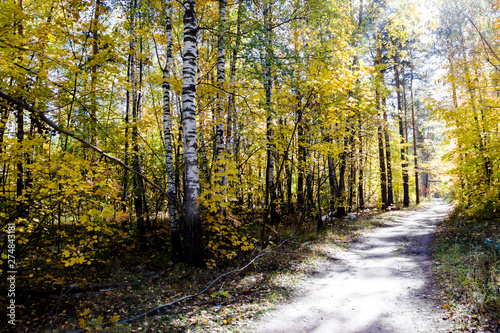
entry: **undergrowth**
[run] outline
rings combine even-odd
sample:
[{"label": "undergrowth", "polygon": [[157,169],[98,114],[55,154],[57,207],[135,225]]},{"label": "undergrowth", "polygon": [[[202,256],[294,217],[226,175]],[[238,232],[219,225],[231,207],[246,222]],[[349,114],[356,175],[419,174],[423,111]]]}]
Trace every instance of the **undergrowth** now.
[{"label": "undergrowth", "polygon": [[462,208],[456,207],[440,227],[435,244],[436,274],[449,300],[451,315],[456,315],[463,328],[475,327],[486,331],[497,330],[500,318],[500,236],[499,221],[495,219],[485,219],[479,220],[471,218]]},{"label": "undergrowth", "polygon": [[[245,265],[258,253],[257,248],[252,252],[208,269],[198,269],[179,264],[174,264],[160,254],[146,255],[123,253],[120,260],[111,259],[94,272],[87,272],[85,285],[75,283],[54,294],[48,287],[45,293],[33,294],[19,310],[19,331],[66,332],[74,330],[118,332],[218,332],[245,331],[254,319],[275,306],[294,293],[301,281],[322,271],[323,267],[335,259],[335,252],[346,251],[359,235],[372,228],[383,226],[387,221],[405,214],[398,210],[378,214],[375,209],[358,215],[354,220],[338,219],[326,224],[322,233],[315,232],[315,224],[305,225],[298,234],[294,228],[277,229],[268,246],[273,247],[293,235],[283,246],[278,247],[243,271],[226,277],[212,286],[207,292],[128,323],[118,325],[112,323],[137,315],[157,306],[202,290],[219,275]],[[97,288],[88,288],[93,282]],[[103,280],[103,275],[112,277]]]}]

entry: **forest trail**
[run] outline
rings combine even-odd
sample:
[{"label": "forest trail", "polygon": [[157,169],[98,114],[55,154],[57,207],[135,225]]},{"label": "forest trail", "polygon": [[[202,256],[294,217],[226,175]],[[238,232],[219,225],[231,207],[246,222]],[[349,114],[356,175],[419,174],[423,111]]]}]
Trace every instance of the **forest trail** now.
[{"label": "forest trail", "polygon": [[410,212],[365,235],[348,251],[334,254],[336,259],[323,273],[305,281],[300,293],[275,311],[265,315],[252,329],[256,332],[340,332],[344,333],[365,332],[449,332],[451,324],[442,305],[433,299],[436,293],[432,286],[430,248],[437,222],[443,219],[452,206],[440,200],[436,200],[430,208]]}]

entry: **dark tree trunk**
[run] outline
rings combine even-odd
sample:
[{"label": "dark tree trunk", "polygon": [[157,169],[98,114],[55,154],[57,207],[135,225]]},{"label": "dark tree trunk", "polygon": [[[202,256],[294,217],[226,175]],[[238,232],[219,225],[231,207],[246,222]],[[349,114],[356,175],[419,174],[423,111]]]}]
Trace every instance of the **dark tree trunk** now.
[{"label": "dark tree trunk", "polygon": [[375,103],[377,110],[377,121],[378,119],[377,128],[378,145],[379,157],[380,179],[381,189],[381,193],[382,209],[387,209],[388,205],[387,191],[386,172],[385,158],[384,153],[383,132],[382,121],[381,117],[382,101],[382,94],[383,72],[380,68],[381,64],[381,60],[382,52],[380,48],[378,48],[377,53],[377,57],[375,60],[375,67],[380,77],[375,77]]},{"label": "dark tree trunk", "polygon": [[323,228],[322,212],[321,205],[321,184],[322,186],[321,177],[321,170],[319,162],[320,160],[320,156],[318,156],[317,171],[317,203],[318,207],[317,216],[317,231],[320,232]]},{"label": "dark tree trunk", "polygon": [[[125,126],[124,132],[125,144],[125,154],[124,161],[127,166],[129,163],[129,133],[130,111],[130,91],[131,90],[127,89],[126,94],[125,117],[124,116]],[[123,211],[127,211],[127,205],[126,200],[127,202],[128,186],[129,182],[127,170],[124,170],[123,178],[122,180],[123,184],[122,199],[123,202],[122,207]],[[128,57],[127,70],[127,83],[130,83],[130,77],[131,57],[130,53]],[[128,219],[125,219],[122,223],[122,227],[125,228],[128,222]]]},{"label": "dark tree trunk", "polygon": [[408,171],[407,169],[408,165],[405,152],[405,143],[406,145],[404,129],[403,108],[403,100],[401,92],[402,88],[400,80],[398,64],[399,62],[397,51],[394,57],[395,65],[395,78],[397,97],[398,114],[399,126],[399,132],[401,140],[401,158],[403,177],[403,206],[408,208],[409,204],[409,194],[408,175]]},{"label": "dark tree trunk", "polygon": [[354,157],[355,145],[354,139],[355,135],[355,130],[353,129],[349,142],[350,151],[349,154],[349,162],[350,168],[348,180],[349,191],[348,204],[348,211],[351,212],[352,210],[354,195],[355,191],[354,190],[355,185],[356,167],[356,161]]},{"label": "dark tree trunk", "polygon": [[[359,134],[358,132],[359,140],[359,157],[358,162],[359,160],[358,175],[358,201],[359,209],[362,210],[365,208],[364,197],[364,190],[363,186],[364,180],[364,165],[363,152],[363,143],[362,126],[361,119],[359,121]],[[360,117],[361,118],[361,114]]]},{"label": "dark tree trunk", "polygon": [[304,171],[306,163],[306,157],[305,136],[305,132],[303,124],[302,114],[303,110],[299,105],[298,123],[298,128],[297,126],[298,134],[298,158],[297,169],[298,173],[297,178],[297,203],[300,208],[304,205]]},{"label": "dark tree trunk", "polygon": [[[215,177],[220,187],[227,185],[226,164],[221,162],[224,158],[223,154],[224,154],[226,148],[225,135],[224,131],[227,118],[225,117],[226,107],[225,66],[226,62],[225,53],[226,16],[226,0],[219,0],[219,27],[217,47],[217,84],[218,88],[217,95],[217,108],[215,114],[215,167]],[[219,214],[223,213],[219,208]]]},{"label": "dark tree trunk", "polygon": [[[132,117],[132,140],[133,144],[132,151],[132,168],[141,174],[138,135],[138,127],[140,100],[140,92],[138,93],[137,89],[140,84],[138,81],[136,72],[137,68],[135,52],[136,48],[135,17],[135,11],[137,7],[137,1],[134,1],[131,10],[130,32],[131,36],[130,47],[131,53],[130,74]],[[141,250],[145,250],[146,246],[143,203],[144,189],[143,179],[136,174],[134,177],[134,201],[137,223],[137,227],[139,238],[139,245]]]},{"label": "dark tree trunk", "polygon": [[[24,167],[23,163],[24,157],[24,149],[23,145],[24,137],[24,115],[22,107],[18,107],[17,110],[16,120],[17,128],[17,133],[16,133],[18,145],[19,160],[17,163],[16,191],[17,199],[24,197],[25,184],[24,173]],[[26,204],[24,200],[18,200],[17,203],[17,213],[18,217],[27,218],[27,209]]]},{"label": "dark tree trunk", "polygon": [[[275,161],[274,152],[275,148],[274,139],[274,129],[272,103],[272,87],[273,83],[272,78],[272,63],[273,53],[271,35],[272,31],[271,22],[271,10],[270,5],[268,5],[264,10],[264,22],[266,31],[265,42],[266,44],[264,58],[264,74],[263,79],[265,94],[265,106],[267,114],[266,130],[267,144],[266,184],[266,207],[269,207],[270,213],[270,221],[273,225],[278,223],[278,216],[276,204],[276,194],[275,165]],[[268,218],[267,208],[265,214],[265,219]]]},{"label": "dark tree trunk", "polygon": [[338,184],[336,196],[336,201],[337,217],[340,218],[346,215],[345,204],[345,173],[347,165],[347,152],[348,138],[345,136],[344,141],[343,151],[340,155],[340,162],[339,171]]},{"label": "dark tree trunk", "polygon": [[[231,92],[228,99],[227,123],[226,128],[226,151],[229,152],[233,149],[233,138],[237,133],[235,129],[236,124],[235,103],[236,66],[238,57],[238,54],[241,42],[241,26],[243,5],[243,1],[239,1],[238,6],[236,28],[236,39],[235,44],[232,50],[230,65],[229,64]],[[236,160],[236,153],[233,154]]]},{"label": "dark tree trunk", "polygon": [[414,165],[415,169],[414,173],[415,179],[416,201],[417,206],[420,202],[419,183],[418,157],[417,146],[416,128],[414,104],[413,87],[413,66],[411,67],[410,82],[411,104],[412,121],[413,139],[414,161]]},{"label": "dark tree trunk", "polygon": [[293,161],[293,155],[291,155],[291,159],[290,160],[290,155],[287,150],[287,152],[286,156],[287,160],[287,161],[285,165],[286,170],[285,171],[287,179],[286,180],[286,197],[287,205],[289,212],[293,211],[293,202],[292,200],[293,196],[292,191]]},{"label": "dark tree trunk", "polygon": [[333,158],[330,156],[328,156],[328,173],[330,188],[331,201],[330,208],[331,212],[334,212],[336,208],[336,200],[338,189],[338,184],[336,172],[336,167]]},{"label": "dark tree trunk", "polygon": [[383,130],[385,142],[385,154],[387,170],[387,205],[389,206],[394,204],[393,187],[392,167],[391,152],[391,147],[389,131],[388,126],[389,126],[387,113],[386,100],[385,95],[382,98],[383,122]]},{"label": "dark tree trunk", "polygon": [[[100,9],[101,2],[100,0],[96,0],[94,10],[94,15],[92,25],[93,26],[92,33],[92,56],[95,61],[91,69],[91,107],[90,113],[92,120],[90,124],[90,143],[97,146],[97,135],[96,126],[95,122],[97,121],[97,102],[96,93],[97,69],[98,65],[95,59],[97,58],[98,52],[98,24],[100,15],[101,7]],[[94,153],[92,153],[92,159],[94,159]]]}]

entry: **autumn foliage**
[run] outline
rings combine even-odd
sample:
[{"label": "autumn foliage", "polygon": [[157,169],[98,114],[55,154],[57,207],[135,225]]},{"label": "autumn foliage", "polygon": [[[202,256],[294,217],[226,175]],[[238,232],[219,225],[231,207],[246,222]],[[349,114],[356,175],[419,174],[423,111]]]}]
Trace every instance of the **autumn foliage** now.
[{"label": "autumn foliage", "polygon": [[[66,285],[82,278],[86,269],[96,271],[135,254],[156,255],[197,266],[217,267],[274,243],[288,235],[320,231],[328,225],[343,228],[347,214],[369,209],[393,209],[419,199],[418,188],[425,198],[440,191],[427,180],[435,176],[425,122],[430,116],[421,96],[426,92],[414,88],[420,63],[415,55],[423,52],[415,37],[421,34],[414,7],[378,1],[217,1],[130,0],[60,1],[9,0],[0,2],[0,90],[14,99],[0,99],[0,230],[6,234],[9,223],[16,223],[17,263],[27,286]],[[454,105],[440,105],[456,144],[457,174],[464,185],[456,195],[471,202],[484,193],[494,208],[498,194],[494,134],[498,122],[496,90],[490,86],[497,80],[497,72],[476,54],[466,55],[458,51],[450,56],[450,82],[465,95]],[[1,242],[2,258],[6,257],[7,243]],[[475,134],[463,138],[465,126]],[[485,88],[471,89],[472,81]],[[57,125],[50,127],[40,114]],[[78,141],[60,131],[70,131]],[[425,159],[417,168],[417,158]]]}]

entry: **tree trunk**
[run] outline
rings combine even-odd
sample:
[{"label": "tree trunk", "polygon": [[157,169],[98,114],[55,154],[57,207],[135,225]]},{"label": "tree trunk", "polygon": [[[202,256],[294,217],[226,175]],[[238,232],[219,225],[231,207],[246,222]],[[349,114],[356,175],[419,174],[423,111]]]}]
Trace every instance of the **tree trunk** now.
[{"label": "tree trunk", "polygon": [[[231,60],[230,65],[230,78],[231,92],[228,99],[228,103],[226,135],[226,151],[231,152],[233,144],[233,137],[238,133],[232,128],[236,126],[235,101],[236,67],[237,61],[237,57],[241,41],[241,26],[242,16],[243,2],[244,1],[240,0],[238,4],[237,20],[236,25],[236,39],[235,44],[232,50]],[[234,154],[236,159],[236,152],[235,154]]]},{"label": "tree trunk", "polygon": [[355,185],[356,165],[356,160],[354,156],[355,146],[354,138],[355,136],[355,132],[354,128],[353,128],[349,143],[350,150],[349,155],[350,168],[348,180],[349,191],[348,204],[348,211],[351,212],[352,210],[354,195],[355,191],[354,190]]},{"label": "tree trunk", "polygon": [[[455,112],[458,108],[458,100],[457,93],[456,80],[452,78],[451,82],[452,90],[452,99]],[[455,72],[454,63],[450,55],[448,55],[448,59],[450,67],[450,70],[453,78],[455,78]],[[462,145],[459,141],[458,144],[458,148],[460,152],[460,158],[461,162],[465,164],[465,158],[463,153],[462,152]],[[460,179],[460,185],[461,189],[464,189],[465,187],[464,181],[463,177],[459,177]],[[427,191],[426,190],[423,197],[427,197]],[[457,122],[457,127],[458,125],[458,120]]]},{"label": "tree trunk", "polygon": [[[382,59],[382,48],[378,46],[377,51],[376,69],[379,76],[376,83],[376,101],[379,121],[378,125],[380,133],[378,133],[379,147],[379,162],[381,174],[381,184],[382,208],[387,209],[390,205],[394,204],[392,180],[392,169],[391,154],[390,139],[388,127],[388,122],[386,102],[386,97],[383,90],[385,86],[385,66],[381,63]],[[385,158],[384,155],[384,147],[385,149]],[[383,120],[380,119],[383,115]],[[384,143],[384,138],[385,140],[385,146]]]},{"label": "tree trunk", "polygon": [[307,190],[306,188],[307,194],[308,210],[311,210],[315,208],[314,206],[313,191],[314,170],[314,165],[313,163],[312,169],[313,170],[309,169],[306,179],[306,184]]},{"label": "tree trunk", "polygon": [[293,194],[292,195],[293,167],[293,154],[289,154],[288,148],[285,156],[286,160],[285,164],[286,184],[286,199],[288,212],[292,212],[293,210],[293,204],[292,200]]},{"label": "tree trunk", "polygon": [[[219,0],[219,31],[217,47],[217,87],[218,85],[215,119],[215,154],[214,158],[215,162],[215,177],[219,186],[227,186],[227,176],[224,175],[226,168],[226,163],[223,163],[224,156],[223,156],[226,146],[224,131],[225,113],[226,108],[225,77],[225,45],[226,23],[226,0]],[[220,210],[218,214],[222,213]]]},{"label": "tree trunk", "polygon": [[181,99],[179,95],[175,94],[178,113],[179,113],[179,129],[177,139],[177,146],[175,152],[175,179],[177,198],[178,202],[181,207],[184,206],[183,194],[184,192],[184,174],[183,170],[184,166],[181,160],[182,153],[181,149],[183,145],[183,116]]},{"label": "tree trunk", "polygon": [[333,159],[329,154],[328,159],[328,172],[330,188],[331,201],[330,210],[332,213],[335,211],[336,205],[336,198],[338,190],[338,186],[335,163]]},{"label": "tree trunk", "polygon": [[[207,156],[206,147],[206,143],[203,131],[200,131],[199,138],[200,143],[201,161],[202,174],[204,181],[206,187],[211,188],[212,184],[211,185],[212,179],[211,168],[209,165],[209,161]],[[199,128],[203,129],[204,125],[203,118],[201,118],[200,121]]]},{"label": "tree trunk", "polygon": [[408,208],[409,204],[409,197],[408,174],[407,168],[408,166],[405,151],[405,135],[404,131],[403,110],[403,99],[401,95],[401,88],[402,90],[399,74],[398,62],[399,62],[397,51],[394,56],[395,66],[395,78],[397,98],[398,113],[399,127],[399,132],[401,140],[401,158],[403,177],[403,206]]},{"label": "tree trunk", "polygon": [[364,173],[363,146],[363,141],[362,128],[361,115],[360,115],[358,132],[359,142],[359,152],[358,150],[359,155],[358,162],[359,160],[358,177],[358,208],[362,211],[365,207],[364,199],[364,190],[363,186],[364,180]]},{"label": "tree trunk", "polygon": [[[124,136],[125,142],[124,146],[125,150],[125,154],[124,161],[127,166],[129,163],[129,132],[130,110],[130,91],[131,90],[127,89],[126,94],[125,113],[125,117],[124,119],[125,123]],[[123,211],[127,211],[127,203],[128,185],[129,183],[127,170],[124,170],[122,182],[123,182],[122,201],[123,201],[122,208]],[[127,70],[127,83],[131,84],[130,83],[130,78],[131,54],[128,55]],[[125,228],[128,222],[126,218],[122,223],[122,228]]]},{"label": "tree trunk", "polygon": [[393,184],[392,168],[391,151],[391,147],[389,131],[388,125],[389,126],[387,113],[386,98],[383,94],[382,99],[383,123],[383,131],[385,142],[385,153],[387,172],[387,206],[394,205]]},{"label": "tree trunk", "polygon": [[345,175],[347,159],[347,152],[348,138],[345,136],[344,141],[343,151],[340,155],[340,164],[339,169],[338,186],[337,188],[336,199],[337,217],[340,218],[346,215],[345,204]]},{"label": "tree trunk", "polygon": [[303,123],[302,114],[303,110],[299,105],[298,114],[298,127],[297,125],[298,133],[298,158],[297,168],[298,172],[297,181],[297,203],[300,208],[304,205],[304,171],[306,163],[305,133]]},{"label": "tree trunk", "polygon": [[412,122],[412,126],[414,157],[414,161],[415,173],[414,171],[415,179],[416,201],[417,206],[420,202],[419,183],[418,155],[417,150],[417,145],[415,116],[414,106],[413,87],[413,65],[411,68],[410,82],[411,104]]},{"label": "tree trunk", "polygon": [[185,170],[185,191],[184,195],[185,215],[185,226],[186,230],[185,239],[185,249],[189,263],[196,266],[203,266],[204,249],[202,241],[202,234],[200,210],[197,204],[197,200],[200,194],[197,135],[196,116],[196,82],[197,66],[196,62],[197,52],[197,26],[194,0],[184,0],[184,6],[185,10],[183,19],[184,27],[183,64],[182,101],[183,125],[183,138]]},{"label": "tree trunk", "polygon": [[[92,57],[94,61],[91,70],[91,107],[90,113],[92,120],[91,125],[91,130],[90,143],[97,146],[97,133],[96,129],[97,115],[97,101],[95,93],[96,92],[97,70],[97,64],[96,60],[98,52],[98,25],[100,13],[100,6],[101,2],[100,0],[96,0],[95,4],[93,21],[92,22],[93,29],[92,30]],[[94,159],[94,153],[92,153],[92,159]]]},{"label": "tree trunk", "polygon": [[377,109],[377,113],[378,123],[377,128],[379,157],[380,175],[381,193],[382,209],[387,209],[388,205],[387,191],[386,174],[385,160],[384,151],[382,123],[380,112],[382,107],[381,100],[381,83],[379,78],[375,78],[376,82],[375,83],[375,101]]},{"label": "tree trunk", "polygon": [[[163,124],[165,151],[167,177],[168,189],[168,193],[173,198],[177,198],[173,159],[172,138],[171,98],[170,83],[172,69],[173,55],[172,25],[171,16],[171,0],[165,0],[165,23],[167,43],[166,52],[167,58],[166,67],[162,70],[163,78]],[[169,201],[168,203],[169,209],[171,234],[172,248],[172,254],[176,259],[182,254],[181,238],[176,208],[173,202]]]},{"label": "tree trunk", "polygon": [[27,217],[27,209],[26,204],[24,200],[20,200],[24,195],[25,186],[24,173],[24,167],[23,163],[24,157],[24,149],[23,145],[24,137],[24,116],[23,109],[19,106],[17,109],[16,121],[17,127],[17,133],[16,133],[18,145],[19,145],[18,149],[19,159],[17,163],[16,191],[16,196],[19,201],[17,201],[17,216],[23,218]]},{"label": "tree trunk", "polygon": [[[320,232],[323,228],[322,212],[321,205],[321,184],[322,186],[321,177],[321,171],[320,164],[319,162],[321,157],[318,151],[317,160],[318,160],[317,167],[317,203],[318,207],[317,216],[317,231]],[[324,159],[323,157],[323,161],[324,163]]]},{"label": "tree trunk", "polygon": [[[134,1],[131,10],[130,32],[131,36],[130,47],[131,54],[130,69],[131,100],[132,112],[132,143],[133,141],[132,167],[137,172],[141,174],[138,135],[138,128],[140,96],[140,92],[137,91],[138,85],[136,74],[136,55],[135,53],[137,36],[135,30],[135,11],[137,7],[137,1]],[[143,201],[144,189],[143,179],[136,174],[134,177],[134,203],[137,221],[137,227],[139,238],[140,249],[145,251],[146,245],[145,234]]]},{"label": "tree trunk", "polygon": [[[271,21],[271,13],[270,4],[267,4],[264,10],[264,22],[266,26],[266,48],[264,58],[264,76],[265,104],[267,115],[266,127],[267,147],[266,181],[266,206],[269,206],[270,210],[270,221],[274,226],[278,221],[278,216],[276,208],[276,187],[274,171],[275,166],[274,153],[274,130],[272,104],[272,58],[273,56],[271,36],[272,29],[270,21]],[[267,208],[266,210],[265,216],[267,220]]]}]

